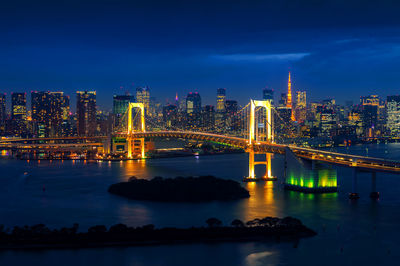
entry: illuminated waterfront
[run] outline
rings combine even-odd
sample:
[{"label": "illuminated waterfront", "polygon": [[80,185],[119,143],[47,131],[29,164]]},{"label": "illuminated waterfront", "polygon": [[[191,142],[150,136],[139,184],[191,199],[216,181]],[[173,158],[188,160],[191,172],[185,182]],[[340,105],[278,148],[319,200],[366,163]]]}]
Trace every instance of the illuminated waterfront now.
[{"label": "illuminated waterfront", "polygon": [[[283,161],[279,155],[274,156],[272,174],[278,176],[278,182],[244,183],[252,196],[248,199],[232,202],[218,202],[191,204],[184,204],[131,201],[107,194],[108,185],[128,178],[133,175],[140,177],[152,177],[158,175],[167,177],[210,174],[239,181],[247,174],[248,163],[246,154],[176,158],[141,161],[88,163],[83,161],[40,161],[0,160],[0,165],[3,172],[1,176],[1,200],[8,204],[2,204],[0,211],[2,223],[7,226],[44,223],[52,227],[70,226],[77,221],[83,230],[92,225],[124,223],[131,225],[140,225],[152,223],[158,226],[180,226],[203,225],[206,218],[214,216],[220,219],[226,224],[237,218],[244,220],[268,216],[293,216],[299,218],[308,226],[318,231],[319,235],[313,238],[301,240],[297,248],[293,248],[293,243],[235,243],[119,248],[30,252],[0,252],[0,263],[5,266],[15,262],[21,264],[41,261],[61,265],[85,265],[89,262],[98,265],[109,265],[117,261],[119,265],[185,265],[189,258],[196,262],[192,265],[205,265],[212,256],[215,264],[244,265],[272,265],[289,264],[299,261],[305,262],[309,265],[333,265],[342,264],[352,256],[352,260],[360,264],[370,262],[381,264],[399,258],[399,234],[397,222],[400,218],[400,201],[398,197],[400,181],[396,175],[378,174],[378,189],[382,194],[379,202],[371,201],[368,196],[370,191],[370,175],[360,175],[359,182],[360,200],[355,203],[346,198],[351,186],[351,169],[341,169],[337,170],[338,193],[320,194],[306,194],[284,190],[281,183],[283,173],[276,169],[282,169]],[[347,151],[365,155],[367,148],[370,156],[389,157],[400,160],[400,144],[376,145],[352,147]],[[365,256],[366,249],[375,251],[369,256]]]}]

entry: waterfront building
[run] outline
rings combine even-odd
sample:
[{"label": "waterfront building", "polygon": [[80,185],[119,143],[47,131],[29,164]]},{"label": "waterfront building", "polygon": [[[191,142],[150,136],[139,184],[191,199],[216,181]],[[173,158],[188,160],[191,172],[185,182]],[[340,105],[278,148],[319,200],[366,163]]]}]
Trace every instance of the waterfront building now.
[{"label": "waterfront building", "polygon": [[44,137],[61,136],[62,132],[61,127],[66,110],[66,105],[69,100],[64,96],[63,92],[42,92],[32,91],[31,94],[31,109],[32,131],[33,135],[40,137]]},{"label": "waterfront building", "polygon": [[15,135],[20,136],[26,134],[27,124],[27,116],[26,97],[26,93],[12,93],[11,96],[11,121],[12,133]]},{"label": "waterfront building", "polygon": [[396,95],[394,96],[387,96],[387,119],[386,126],[390,134],[395,137],[399,137],[400,135],[400,95]]},{"label": "waterfront building", "polygon": [[77,134],[80,136],[91,136],[95,135],[96,131],[96,91],[77,91]]},{"label": "waterfront building", "polygon": [[6,131],[6,120],[7,116],[6,111],[6,94],[0,93],[0,134],[4,134]]}]

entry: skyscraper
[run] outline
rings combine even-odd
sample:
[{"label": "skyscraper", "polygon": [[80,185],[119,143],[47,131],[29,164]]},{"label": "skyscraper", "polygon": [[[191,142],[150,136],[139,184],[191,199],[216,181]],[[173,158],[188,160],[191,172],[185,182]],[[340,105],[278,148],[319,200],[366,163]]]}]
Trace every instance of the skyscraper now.
[{"label": "skyscraper", "polygon": [[178,107],[175,105],[168,105],[163,107],[163,120],[167,128],[174,128],[177,126],[178,118]]},{"label": "skyscraper", "polygon": [[20,136],[26,133],[26,120],[27,116],[26,101],[26,93],[12,93],[11,96],[11,112],[12,126],[12,130],[14,134]]},{"label": "skyscraper", "polygon": [[306,108],[306,91],[297,91],[296,94],[296,108]]},{"label": "skyscraper", "polygon": [[205,130],[213,130],[215,125],[215,115],[214,106],[210,105],[207,105],[203,108],[202,113],[202,125]]},{"label": "skyscraper", "polygon": [[299,122],[300,123],[304,122],[306,119],[307,112],[306,111],[307,104],[306,101],[306,91],[297,91],[296,94],[296,101],[295,116],[295,120]]},{"label": "skyscraper", "polygon": [[186,101],[186,110],[188,114],[197,113],[197,114],[201,112],[201,100],[200,93],[199,95],[196,91],[195,93],[190,92],[187,96]]},{"label": "skyscraper", "polygon": [[217,89],[217,106],[216,111],[222,113],[225,111],[225,107],[226,93],[226,89],[224,88],[221,88]]},{"label": "skyscraper", "polygon": [[1,93],[0,96],[0,133],[5,133],[6,127],[6,95]]},{"label": "skyscraper", "polygon": [[387,96],[387,119],[386,126],[392,136],[396,137],[400,136],[400,95],[395,95],[397,96]]},{"label": "skyscraper", "polygon": [[272,106],[274,103],[274,91],[271,89],[266,88],[264,89],[263,90],[263,100],[270,100]]},{"label": "skyscraper", "polygon": [[376,132],[375,132],[378,126],[379,104],[380,101],[378,96],[376,95],[369,95],[371,96],[360,97],[360,102],[362,105],[362,126],[363,124],[364,134],[368,137],[374,137]]},{"label": "skyscraper", "polygon": [[187,125],[189,129],[193,129],[199,127],[201,124],[201,99],[200,95],[196,92],[194,93],[190,92],[187,97],[186,100],[186,107]]},{"label": "skyscraper", "polygon": [[233,131],[237,130],[239,125],[238,124],[239,118],[236,116],[235,116],[238,110],[238,104],[236,100],[226,100],[225,106],[226,110],[226,128],[229,130],[233,130]]},{"label": "skyscraper", "polygon": [[78,135],[83,136],[91,136],[95,135],[96,131],[96,91],[77,91],[77,131]]},{"label": "skyscraper", "polygon": [[226,89],[224,88],[221,88],[217,89],[217,101],[215,119],[215,123],[217,127],[218,128],[223,127],[223,126],[225,119],[225,109],[226,93]]},{"label": "skyscraper", "polygon": [[63,92],[42,92],[32,91],[31,94],[31,110],[32,116],[33,130],[33,134],[39,137],[61,136],[61,126],[63,119],[63,112],[64,96]]},{"label": "skyscraper", "polygon": [[116,127],[120,126],[122,117],[126,112],[128,108],[130,102],[134,102],[134,97],[128,94],[126,95],[114,95],[113,98],[113,108],[114,122],[114,126]]},{"label": "skyscraper", "polygon": [[136,89],[136,102],[141,103],[145,104],[144,105],[146,115],[150,115],[150,93],[149,88],[145,87],[140,87]]}]

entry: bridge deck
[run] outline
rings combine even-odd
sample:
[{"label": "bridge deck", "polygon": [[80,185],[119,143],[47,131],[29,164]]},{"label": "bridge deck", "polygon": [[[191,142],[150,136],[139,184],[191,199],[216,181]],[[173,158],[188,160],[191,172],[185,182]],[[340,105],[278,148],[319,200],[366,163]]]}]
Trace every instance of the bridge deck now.
[{"label": "bridge deck", "polygon": [[[149,132],[136,132],[129,135],[121,132],[116,136],[138,138],[178,138],[217,142],[241,148],[247,150],[251,149],[256,152],[272,153],[285,154],[287,147],[297,156],[304,159],[309,160],[347,167],[356,168],[367,171],[377,171],[395,173],[400,173],[400,162],[386,159],[339,153],[314,149],[297,147],[298,146],[276,144],[267,142],[255,142],[250,146],[248,140],[243,138],[203,132],[179,131],[153,131]],[[92,145],[96,146],[101,144],[100,140],[104,140],[108,138],[102,135],[97,137],[71,137],[49,138],[19,139],[4,139],[0,140],[0,146],[5,148],[29,146],[33,147],[46,146],[55,146],[60,145],[64,146],[72,145],[79,146]],[[84,141],[80,145],[76,143],[51,144],[49,143],[43,144],[39,143],[35,144],[34,142],[44,142]]]}]

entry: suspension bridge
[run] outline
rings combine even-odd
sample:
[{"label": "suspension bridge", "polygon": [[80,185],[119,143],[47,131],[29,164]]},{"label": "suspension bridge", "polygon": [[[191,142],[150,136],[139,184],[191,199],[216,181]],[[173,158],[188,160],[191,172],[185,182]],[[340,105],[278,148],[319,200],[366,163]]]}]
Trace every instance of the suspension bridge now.
[{"label": "suspension bridge", "polygon": [[[126,153],[128,159],[140,157],[145,160],[146,154],[145,140],[157,138],[172,139],[170,138],[193,140],[209,142],[215,142],[240,148],[249,154],[248,175],[244,181],[275,180],[271,170],[271,159],[273,154],[281,154],[285,156],[285,174],[288,162],[287,158],[292,157],[299,161],[304,166],[314,169],[316,163],[353,168],[353,184],[350,198],[357,198],[357,176],[359,172],[370,172],[372,176],[371,197],[380,195],[376,192],[376,172],[382,172],[400,174],[400,162],[386,159],[353,155],[283,144],[278,144],[281,136],[275,133],[274,124],[274,118],[280,120],[280,126],[286,130],[287,135],[292,135],[290,119],[285,120],[278,114],[269,101],[250,100],[250,103],[234,113],[208,127],[192,126],[189,131],[187,122],[172,126],[161,119],[146,116],[145,106],[141,103],[130,103],[124,116],[122,117],[120,127],[112,136],[125,139],[127,148]],[[105,136],[99,137],[76,137],[21,139],[6,139],[0,140],[0,148],[54,148],[67,146],[76,147],[91,147],[104,145],[110,138]],[[259,177],[254,174],[256,165],[265,165],[265,174]],[[256,160],[261,156],[266,160]],[[255,157],[259,154],[265,155]]]}]

